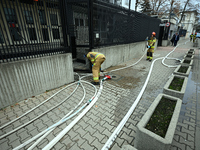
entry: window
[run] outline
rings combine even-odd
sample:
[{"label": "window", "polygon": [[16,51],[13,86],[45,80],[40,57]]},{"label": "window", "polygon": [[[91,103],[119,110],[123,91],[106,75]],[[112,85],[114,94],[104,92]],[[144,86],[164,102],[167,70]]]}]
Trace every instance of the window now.
[{"label": "window", "polygon": [[77,18],[75,18],[75,26],[79,26],[79,19]]},{"label": "window", "polygon": [[56,39],[60,39],[59,30],[60,29],[52,29],[53,34],[53,38]]},{"label": "window", "polygon": [[43,28],[42,31],[44,41],[49,41],[49,38],[48,29]]},{"label": "window", "polygon": [[35,29],[36,28],[28,28],[29,36],[30,40],[37,40]]},{"label": "window", "polygon": [[57,14],[50,14],[51,25],[58,25]]},{"label": "window", "polygon": [[182,20],[185,21],[186,16],[184,14]]},{"label": "window", "polygon": [[27,25],[28,24],[34,24],[32,13],[33,12],[25,10],[24,13]]},{"label": "window", "polygon": [[84,26],[83,19],[80,19],[80,26]]},{"label": "window", "polygon": [[46,21],[45,12],[44,10],[38,10],[39,17],[41,25],[46,25]]},{"label": "window", "polygon": [[14,9],[10,8],[4,8],[4,11],[7,22],[10,22],[17,23],[17,17]]},{"label": "window", "polygon": [[88,19],[85,19],[85,26],[88,26]]}]

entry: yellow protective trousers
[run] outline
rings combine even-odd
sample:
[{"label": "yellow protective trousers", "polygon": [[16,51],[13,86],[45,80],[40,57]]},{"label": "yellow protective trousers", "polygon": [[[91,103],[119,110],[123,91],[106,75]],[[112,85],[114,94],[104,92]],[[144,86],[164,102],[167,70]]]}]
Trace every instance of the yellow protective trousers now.
[{"label": "yellow protective trousers", "polygon": [[105,60],[105,56],[102,54],[99,56],[98,57],[94,63],[92,68],[93,78],[94,82],[99,82],[100,72],[101,65]]}]

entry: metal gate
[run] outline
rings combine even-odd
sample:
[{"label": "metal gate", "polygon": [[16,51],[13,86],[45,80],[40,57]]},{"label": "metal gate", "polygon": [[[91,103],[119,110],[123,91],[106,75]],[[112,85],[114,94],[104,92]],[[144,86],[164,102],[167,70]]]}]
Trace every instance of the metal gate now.
[{"label": "metal gate", "polygon": [[153,31],[156,32],[157,38],[159,34],[159,28],[160,20],[155,18],[150,17],[144,14],[129,10],[120,6],[114,5],[104,0],[68,0],[66,9],[67,11],[67,22],[69,38],[71,44],[71,48],[73,56],[73,58],[82,58],[83,54],[86,53],[92,49],[104,46],[109,46],[121,44],[125,44],[137,42],[144,41],[147,36],[150,36]]},{"label": "metal gate", "polygon": [[66,9],[67,11],[67,19],[68,37],[70,42],[70,46],[72,53],[72,57],[84,61],[83,56],[86,51],[89,51],[90,44],[89,39],[89,31],[90,27],[89,22],[90,16],[89,18],[90,9],[90,5],[88,0],[74,0],[70,1],[67,1]]}]

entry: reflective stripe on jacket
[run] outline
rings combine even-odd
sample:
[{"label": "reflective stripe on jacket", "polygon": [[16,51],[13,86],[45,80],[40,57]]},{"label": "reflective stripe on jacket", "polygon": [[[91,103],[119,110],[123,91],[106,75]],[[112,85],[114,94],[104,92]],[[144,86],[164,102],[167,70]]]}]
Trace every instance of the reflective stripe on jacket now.
[{"label": "reflective stripe on jacket", "polygon": [[156,38],[154,37],[155,38],[150,38],[150,40],[148,40],[148,45],[152,47],[149,48],[155,48]]}]

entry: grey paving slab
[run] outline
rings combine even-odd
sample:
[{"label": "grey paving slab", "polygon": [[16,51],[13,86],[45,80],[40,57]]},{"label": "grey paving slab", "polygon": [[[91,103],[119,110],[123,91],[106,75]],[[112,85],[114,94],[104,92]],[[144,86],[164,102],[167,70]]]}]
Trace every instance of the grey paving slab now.
[{"label": "grey paving slab", "polygon": [[[88,150],[101,149],[127,112],[137,97],[146,79],[150,68],[151,62],[146,61],[144,57],[137,65],[120,71],[112,72],[118,77],[115,79],[106,81],[100,97],[96,103],[76,125],[52,148],[54,149],[59,149],[80,150],[78,149]],[[171,146],[171,150],[186,149],[195,149],[199,148],[200,130],[200,120],[198,120],[200,114],[200,110],[199,73],[199,51],[198,48],[195,52],[194,62],[189,77],[190,84],[188,84],[188,94],[184,97],[178,124],[175,133],[173,142]],[[121,149],[125,145],[130,145],[134,147],[134,141],[136,133],[136,126],[146,111],[158,94],[162,93],[165,84],[175,69],[176,68],[168,68],[162,65],[161,60],[155,62],[149,82],[141,99],[139,104],[112,145],[111,149],[116,150]],[[23,143],[59,120],[78,104],[83,95],[83,91],[81,87],[79,87],[76,93],[65,102],[48,113],[25,127],[8,136],[4,139],[0,139],[0,146],[2,150],[7,149],[11,149]],[[26,112],[50,97],[52,95],[65,86],[48,91],[34,97],[23,100],[18,104],[0,110],[0,126]],[[0,135],[2,135],[39,115],[60,102],[70,94],[75,89],[76,85],[74,85],[64,90],[40,107],[36,109],[31,113],[20,119],[5,129],[0,130]],[[58,127],[43,140],[37,146],[35,149],[42,149],[47,144],[67,126],[80,112],[77,115]],[[182,59],[189,48],[192,48],[192,43],[188,43],[187,45],[182,45],[175,50],[169,57],[174,57]],[[169,47],[158,47],[154,54],[154,59],[165,56],[175,47],[167,46]],[[94,90],[90,85],[82,83],[86,89],[86,98],[84,102],[90,99],[94,95]],[[132,64],[138,60],[136,59],[132,59],[118,66],[118,67]],[[178,62],[173,60],[165,60],[165,63],[169,65],[178,65]],[[92,78],[88,77],[83,79],[87,81],[92,81]]]}]

